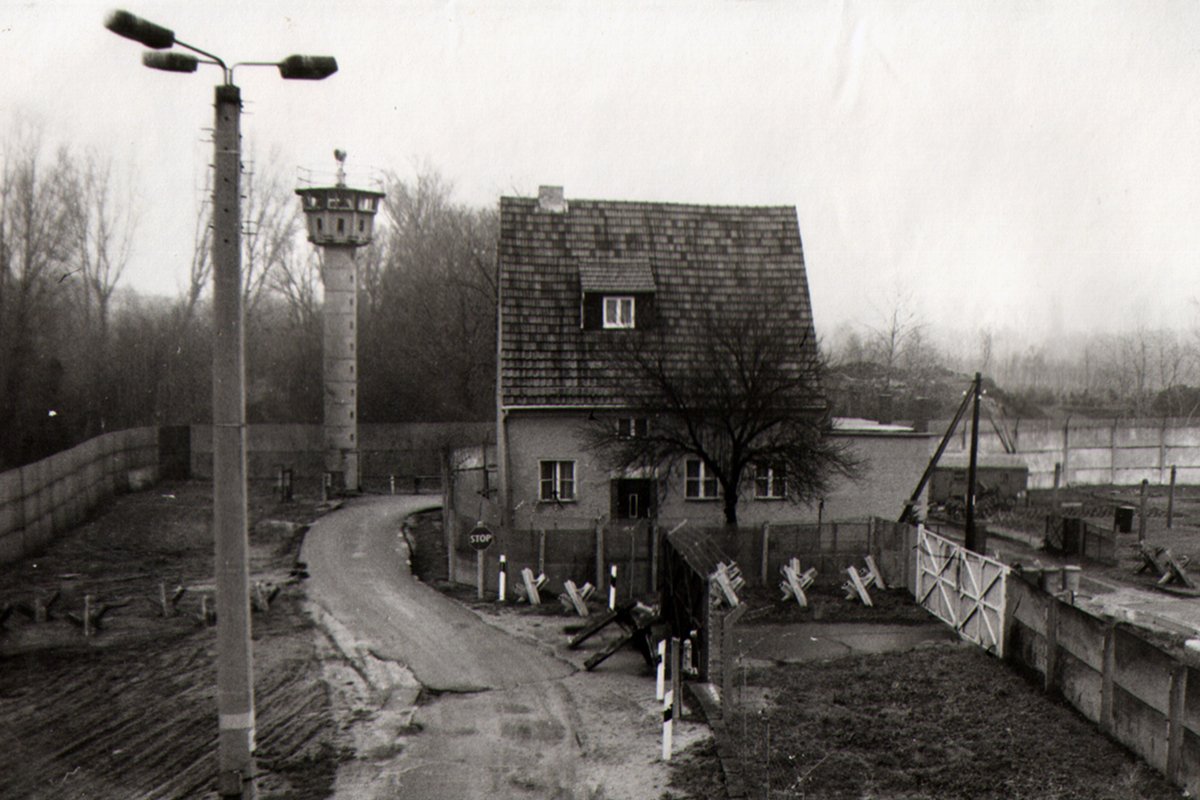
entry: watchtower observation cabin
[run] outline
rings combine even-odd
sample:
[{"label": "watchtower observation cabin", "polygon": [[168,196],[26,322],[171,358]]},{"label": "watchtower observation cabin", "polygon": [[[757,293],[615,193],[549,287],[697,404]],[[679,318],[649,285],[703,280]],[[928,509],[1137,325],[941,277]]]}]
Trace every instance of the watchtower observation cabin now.
[{"label": "watchtower observation cabin", "polygon": [[346,491],[360,490],[359,444],[357,430],[356,298],[357,278],[354,251],[372,241],[375,214],[385,193],[347,187],[343,167],[344,153],[336,151],[339,163],[337,186],[297,188],[306,218],[309,241],[322,248],[322,280],[324,285],[323,328],[324,438],[325,468]]}]

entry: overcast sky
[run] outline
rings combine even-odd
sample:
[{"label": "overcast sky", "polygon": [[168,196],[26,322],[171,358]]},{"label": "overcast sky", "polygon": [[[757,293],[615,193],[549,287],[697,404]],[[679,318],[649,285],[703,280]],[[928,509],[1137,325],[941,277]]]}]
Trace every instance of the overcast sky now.
[{"label": "overcast sky", "polygon": [[[1036,334],[1197,323],[1200,313],[1200,2],[1176,2],[751,2],[425,3],[136,0],[122,7],[175,30],[177,37],[233,61],[276,60],[292,53],[333,54],[341,70],[323,83],[283,82],[272,68],[238,70],[246,111],[242,131],[261,157],[276,147],[283,165],[332,173],[334,147],[349,150],[351,174],[387,168],[407,177],[427,163],[453,181],[459,201],[494,205],[501,194],[535,194],[539,184],[562,184],[569,197],[735,204],[785,204],[797,208],[818,327],[828,332],[841,322],[872,323],[900,285],[920,303],[928,319],[949,328],[1012,327]],[[142,68],[141,47],[102,28],[110,2],[5,0],[0,5],[0,114],[34,117],[57,139],[102,149],[135,168],[141,226],[127,285],[172,294],[186,279],[196,209],[212,148],[207,142],[215,67],[188,76]]]}]

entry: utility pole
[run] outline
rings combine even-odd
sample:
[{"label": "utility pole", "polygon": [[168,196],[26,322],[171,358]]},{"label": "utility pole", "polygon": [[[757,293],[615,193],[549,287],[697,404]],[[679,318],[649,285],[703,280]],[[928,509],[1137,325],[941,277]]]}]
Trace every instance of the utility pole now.
[{"label": "utility pole", "polygon": [[979,540],[976,529],[975,516],[977,471],[978,429],[979,423],[981,392],[981,374],[977,372],[972,383],[972,394],[973,402],[966,507],[965,547],[974,552],[979,552],[982,544]]}]

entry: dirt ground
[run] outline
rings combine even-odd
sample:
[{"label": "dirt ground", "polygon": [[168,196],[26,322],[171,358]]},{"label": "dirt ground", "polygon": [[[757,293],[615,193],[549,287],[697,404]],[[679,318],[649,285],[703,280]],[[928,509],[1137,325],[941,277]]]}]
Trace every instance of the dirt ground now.
[{"label": "dirt ground", "polygon": [[[148,491],[116,498],[79,528],[59,538],[40,556],[0,568],[0,607],[14,607],[0,632],[0,746],[5,754],[4,780],[0,782],[0,798],[173,798],[210,796],[216,768],[215,628],[199,622],[202,596],[212,603],[211,487],[205,482],[163,483]],[[280,588],[268,611],[253,614],[260,797],[322,799],[329,794],[341,748],[326,686],[314,666],[323,640],[302,608],[303,585],[289,579],[304,524],[318,513],[314,502],[275,503],[267,486],[251,486],[252,579]],[[67,615],[81,615],[85,594],[97,605],[109,605],[98,634],[86,639]],[[170,617],[161,615],[159,583],[170,598],[178,586],[187,587]],[[34,622],[24,611],[58,593],[47,622]]]},{"label": "dirt ground", "polygon": [[967,643],[925,645],[911,651],[746,670],[735,690],[739,708],[728,725],[736,739],[731,748],[742,757],[748,798],[1022,798],[1026,800],[1151,800],[1181,797],[1181,792],[1065,705],[1053,701],[1023,677]]},{"label": "dirt ground", "polygon": [[[138,798],[209,797],[215,768],[214,629],[197,620],[201,597],[212,592],[210,489],[206,483],[164,483],[147,492],[121,497],[39,557],[0,568],[0,607],[29,608],[59,593],[45,623],[14,609],[0,630],[0,744],[8,756],[0,798]],[[799,663],[746,662],[736,681],[737,710],[726,729],[730,747],[744,758],[748,796],[824,798],[1168,798],[1180,793],[1069,709],[1003,664],[965,645],[938,643],[906,652]],[[390,714],[305,611],[303,582],[290,579],[304,524],[319,513],[314,501],[278,505],[265,485],[252,487],[254,578],[281,587],[268,612],[254,614],[260,797],[321,799],[334,795],[338,766],[357,761],[366,771],[379,771],[419,733],[412,713]],[[693,708],[677,726],[676,755],[669,766],[659,762],[657,712],[652,682],[637,655],[626,649],[594,671],[569,678],[585,764],[559,796],[593,798],[724,798],[726,788],[712,738]],[[921,622],[925,613],[888,595],[876,610],[844,602],[835,590],[818,590],[808,612],[764,592],[750,593],[746,628],[798,621],[840,623]],[[487,621],[575,663],[594,652],[566,650],[567,627],[575,621],[553,602],[541,608],[474,603],[470,589],[455,592]],[[415,571],[446,590],[435,517],[412,526]],[[98,635],[85,640],[66,613],[79,614],[85,594],[110,607]],[[1168,534],[1155,515],[1147,538],[1177,536],[1179,554],[1196,547],[1182,525]],[[168,593],[187,586],[175,614],[164,618],[158,604],[160,582]],[[1176,524],[1200,519],[1176,504]]]}]

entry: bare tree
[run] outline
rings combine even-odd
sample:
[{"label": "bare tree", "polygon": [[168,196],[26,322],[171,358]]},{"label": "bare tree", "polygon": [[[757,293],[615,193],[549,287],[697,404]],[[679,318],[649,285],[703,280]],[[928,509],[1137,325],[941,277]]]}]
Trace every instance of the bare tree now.
[{"label": "bare tree", "polygon": [[49,158],[42,151],[43,132],[35,126],[24,125],[11,131],[0,152],[0,455],[4,460],[20,462],[43,448],[37,442],[29,443],[47,413],[46,405],[61,393],[63,364],[49,359],[39,370],[38,363],[46,350],[44,343],[54,338],[61,315],[53,313],[66,302],[67,293],[61,283],[70,277],[71,243],[67,201],[70,172],[69,153],[61,149]]},{"label": "bare tree", "polygon": [[[423,409],[426,416],[450,420],[484,419],[491,414],[494,389],[496,292],[495,257],[498,221],[495,211],[470,208],[453,202],[451,185],[435,171],[425,171],[412,182],[389,176],[377,261],[368,251],[364,273],[363,336],[362,344],[364,418],[380,419]],[[401,358],[408,368],[402,375],[387,367]]]},{"label": "bare tree", "polygon": [[94,435],[107,427],[106,417],[113,409],[115,390],[111,381],[110,332],[112,298],[129,259],[136,223],[132,193],[118,185],[111,161],[92,151],[74,162],[68,180],[69,190],[65,198],[72,256],[71,285],[77,289],[75,306],[83,328],[80,343],[84,362],[79,371],[88,373],[87,435]]},{"label": "bare tree", "polygon": [[[587,445],[603,454],[614,469],[675,469],[681,460],[698,459],[721,487],[726,524],[736,526],[738,503],[745,478],[764,479],[769,473],[774,489],[795,502],[809,502],[827,492],[836,476],[855,477],[861,466],[842,443],[830,438],[831,422],[821,388],[822,366],[814,344],[806,335],[797,341],[795,324],[790,324],[781,308],[771,307],[741,318],[710,313],[686,336],[675,330],[633,331],[615,351],[612,360],[629,385],[622,413],[649,419],[645,431],[632,435],[617,428],[611,419],[600,419],[584,427]],[[680,342],[691,339],[690,348]]]},{"label": "bare tree", "polygon": [[912,292],[898,287],[893,294],[888,308],[880,313],[880,321],[872,326],[868,326],[870,351],[874,360],[884,368],[884,390],[890,389],[902,356],[914,336],[919,336],[923,326],[918,314]]}]

